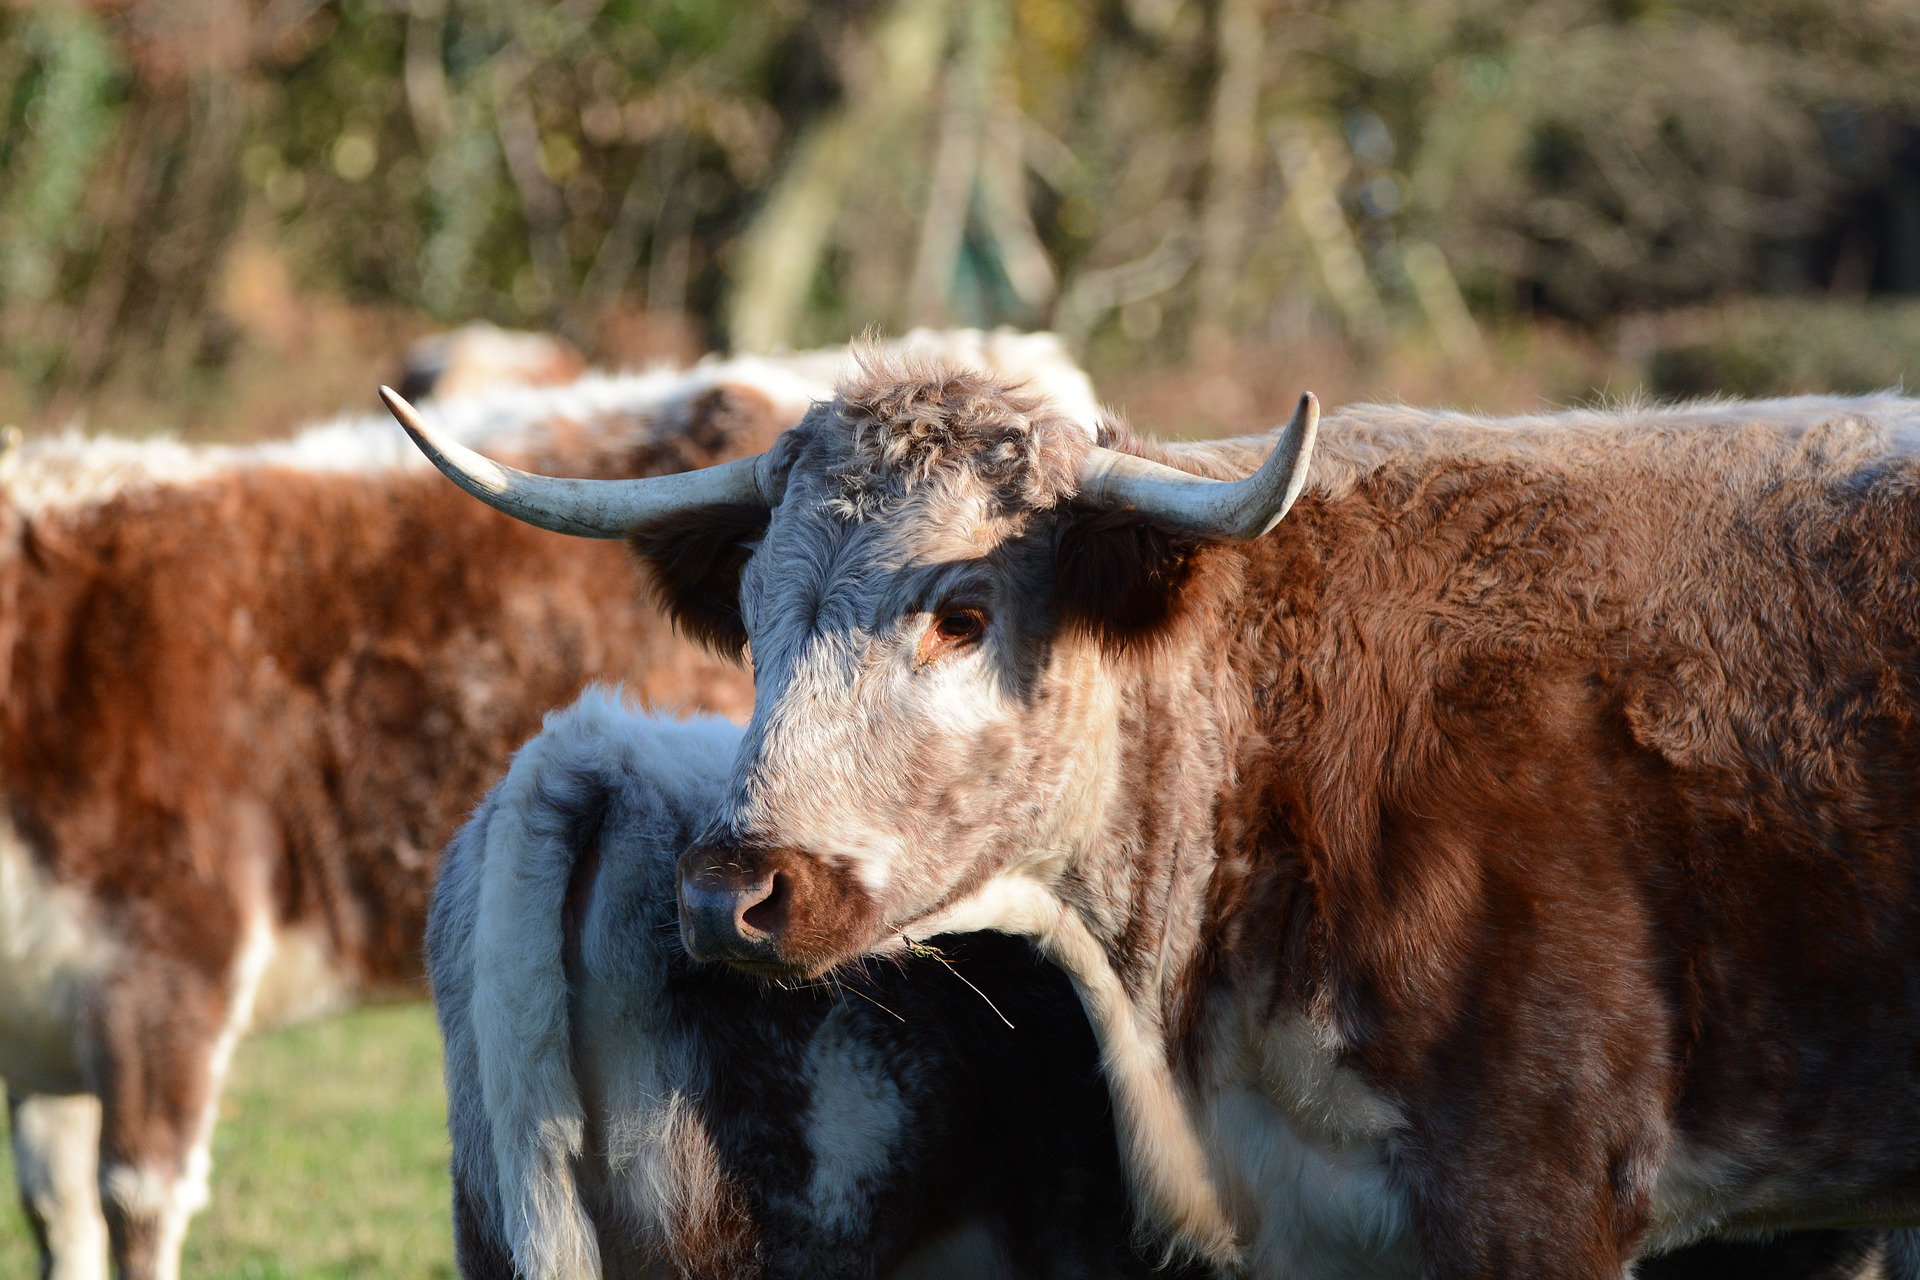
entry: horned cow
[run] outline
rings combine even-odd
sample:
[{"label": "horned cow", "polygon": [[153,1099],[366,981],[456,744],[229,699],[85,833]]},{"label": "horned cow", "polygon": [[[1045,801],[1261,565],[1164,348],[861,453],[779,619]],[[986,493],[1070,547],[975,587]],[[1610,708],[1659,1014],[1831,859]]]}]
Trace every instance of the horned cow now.
[{"label": "horned cow", "polygon": [[943,930],[1024,934],[1070,974],[1098,1034],[1128,1166],[1145,1212],[1199,1256],[1258,1275],[1622,1277],[1638,1255],[1720,1232],[1920,1223],[1920,414],[1898,396],[1617,408],[1498,420],[1396,407],[1353,407],[1320,428],[1311,398],[1278,437],[1169,448],[1075,419],[992,377],[877,358],[768,452],[691,477],[570,489],[479,464],[417,426],[414,437],[467,489],[536,524],[632,542],[676,617],[722,653],[751,647],[757,702],[714,819],[680,858],[680,927],[691,953],[770,978],[812,978]]}]

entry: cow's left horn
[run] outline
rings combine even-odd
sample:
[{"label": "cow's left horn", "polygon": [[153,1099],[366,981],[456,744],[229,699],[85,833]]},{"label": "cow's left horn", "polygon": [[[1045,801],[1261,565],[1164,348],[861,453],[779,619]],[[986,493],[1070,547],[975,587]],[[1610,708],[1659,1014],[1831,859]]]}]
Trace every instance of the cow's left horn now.
[{"label": "cow's left horn", "polygon": [[497,463],[462,445],[430,425],[402,396],[383,385],[378,392],[390,412],[434,465],[468,493],[510,516],[550,531],[584,537],[620,540],[638,526],[659,522],[681,511],[722,504],[771,505],[765,453],[678,475],[620,480],[600,480],[539,476]]},{"label": "cow's left horn", "polygon": [[1319,410],[1316,398],[1307,392],[1266,460],[1253,475],[1238,481],[1221,481],[1199,476],[1116,450],[1096,447],[1084,462],[1080,480],[1080,503],[1098,509],[1132,507],[1156,522],[1191,533],[1234,540],[1249,540],[1262,536],[1279,522],[1303,489],[1317,433]]}]

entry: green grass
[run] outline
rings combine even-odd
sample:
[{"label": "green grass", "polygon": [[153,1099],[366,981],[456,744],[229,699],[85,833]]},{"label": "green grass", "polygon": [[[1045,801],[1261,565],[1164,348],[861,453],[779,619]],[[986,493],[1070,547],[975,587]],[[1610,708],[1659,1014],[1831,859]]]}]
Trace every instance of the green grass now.
[{"label": "green grass", "polygon": [[[429,1007],[414,1005],[372,1009],[244,1042],[238,1051],[215,1137],[212,1205],[195,1219],[187,1244],[184,1273],[193,1280],[422,1280],[454,1276],[448,1216],[447,1146],[437,1033]],[[31,1238],[13,1195],[10,1156],[0,1150],[0,1182],[8,1191],[0,1212],[0,1277],[34,1275]]]}]

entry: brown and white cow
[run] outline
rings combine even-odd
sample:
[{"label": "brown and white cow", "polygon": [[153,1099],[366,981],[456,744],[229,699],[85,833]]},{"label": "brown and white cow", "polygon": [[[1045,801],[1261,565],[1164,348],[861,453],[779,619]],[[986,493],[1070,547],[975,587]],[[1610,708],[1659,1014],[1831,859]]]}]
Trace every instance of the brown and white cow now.
[{"label": "brown and white cow", "polygon": [[[899,956],[817,981],[777,986],[687,956],[675,927],[677,860],[721,803],[743,730],[727,721],[649,718],[602,688],[549,719],[442,857],[431,910],[427,959],[445,1044],[457,1254],[466,1280],[571,1280],[594,1275],[691,1276],[711,1280],[1141,1276],[1159,1272],[1135,1249],[1119,1153],[1092,1032],[1065,976],[1022,941],[986,932],[935,939],[938,955]],[[1641,1266],[1644,1280],[1845,1280],[1900,1276],[1874,1233],[1825,1232],[1757,1246],[1701,1245]],[[1194,1264],[1166,1274],[1209,1275]]]},{"label": "brown and white cow", "polygon": [[[421,994],[418,953],[434,855],[541,714],[595,679],[620,679],[647,701],[745,715],[751,692],[739,671],[693,652],[640,600],[633,569],[616,550],[583,559],[577,546],[481,512],[449,492],[385,418],[336,422],[286,441],[239,449],[78,437],[29,441],[0,459],[0,958],[0,1075],[8,1084],[15,1169],[50,1272],[64,1280],[93,1280],[106,1267],[108,1220],[124,1276],[173,1275],[187,1220],[206,1196],[207,1144],[224,1065],[242,1031],[344,1006],[376,993]],[[631,375],[591,375],[561,388],[491,390],[484,399],[450,399],[434,413],[456,436],[528,465],[600,478],[677,472],[761,449],[830,389],[840,350]],[[924,334],[926,347],[1039,380],[1072,403],[1091,405],[1090,385],[1050,335]]]},{"label": "brown and white cow", "polygon": [[633,542],[680,621],[723,653],[750,647],[758,702],[718,817],[681,860],[681,926],[690,951],[769,977],[814,975],[943,929],[1025,934],[1070,973],[1096,1028],[1137,1195],[1160,1225],[1202,1255],[1258,1275],[1622,1276],[1636,1254],[1714,1232],[1920,1222],[1920,404],[1894,396],[1636,407],[1500,420],[1395,407],[1356,407],[1329,420],[1318,450],[1311,400],[1279,438],[1160,448],[1107,423],[1097,433],[991,377],[876,360],[765,455],[667,482],[566,487],[425,446],[469,489],[538,524]]},{"label": "brown and white cow", "polygon": [[[737,670],[691,651],[639,597],[636,576],[619,553],[581,558],[577,545],[455,501],[387,422],[367,419],[250,450],[76,439],[26,443],[5,465],[0,562],[0,1055],[23,1199],[61,1280],[104,1274],[108,1225],[123,1276],[172,1276],[188,1217],[205,1198],[208,1141],[223,1070],[241,1031],[347,1005],[377,991],[421,995],[419,951],[434,853],[544,711],[595,678],[620,678],[649,700],[744,714],[751,694]],[[803,412],[816,386],[772,366],[738,365],[591,383],[447,406],[449,426],[508,455],[601,477],[679,470],[761,448]]]},{"label": "brown and white cow", "polygon": [[423,338],[408,348],[402,360],[400,392],[412,399],[467,398],[502,387],[557,386],[577,382],[587,371],[585,359],[574,345],[555,334],[507,330],[481,320]]}]

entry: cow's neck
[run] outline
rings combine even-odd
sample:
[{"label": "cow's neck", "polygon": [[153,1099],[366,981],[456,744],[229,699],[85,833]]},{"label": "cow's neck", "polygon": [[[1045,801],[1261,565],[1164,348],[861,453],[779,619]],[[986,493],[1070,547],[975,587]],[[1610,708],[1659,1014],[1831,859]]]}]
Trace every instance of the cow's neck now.
[{"label": "cow's neck", "polygon": [[1094,757],[1087,765],[1097,772],[1098,818],[1084,829],[1068,868],[1049,888],[1049,901],[1037,908],[1034,933],[1051,959],[1071,975],[1097,1033],[1129,1168],[1144,1211],[1208,1258],[1230,1266],[1235,1254],[1234,1233],[1223,1209],[1195,1123],[1194,1099],[1176,1067],[1175,1030],[1189,1022],[1215,860],[1215,792],[1225,769],[1228,727],[1217,720],[1214,682],[1226,675],[1204,662],[1154,664],[1110,678],[1111,702],[1092,711],[1115,719],[1080,739]]}]

